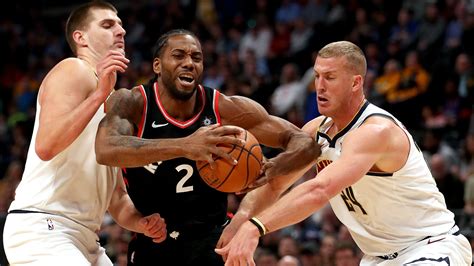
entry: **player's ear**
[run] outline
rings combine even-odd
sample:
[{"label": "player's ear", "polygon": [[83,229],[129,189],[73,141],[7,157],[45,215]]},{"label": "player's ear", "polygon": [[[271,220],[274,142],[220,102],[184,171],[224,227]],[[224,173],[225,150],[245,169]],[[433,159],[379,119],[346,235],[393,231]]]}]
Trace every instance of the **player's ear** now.
[{"label": "player's ear", "polygon": [[352,90],[354,91],[358,90],[363,89],[363,79],[361,75],[355,75],[354,77],[353,75],[353,79]]},{"label": "player's ear", "polygon": [[83,32],[79,30],[75,30],[72,34],[73,39],[76,44],[76,46],[86,46],[86,39]]},{"label": "player's ear", "polygon": [[161,61],[159,57],[155,57],[157,58],[154,58],[153,63],[153,69],[154,73],[158,75],[159,77],[161,74]]}]

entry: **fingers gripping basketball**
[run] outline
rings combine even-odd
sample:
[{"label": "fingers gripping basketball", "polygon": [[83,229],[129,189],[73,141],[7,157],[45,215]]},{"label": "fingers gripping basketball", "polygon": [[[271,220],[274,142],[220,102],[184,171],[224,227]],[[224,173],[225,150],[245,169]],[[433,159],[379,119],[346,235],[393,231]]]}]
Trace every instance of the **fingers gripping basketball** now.
[{"label": "fingers gripping basketball", "polygon": [[255,181],[259,175],[263,157],[261,148],[256,138],[248,131],[244,130],[244,133],[239,135],[233,135],[237,138],[245,139],[245,145],[242,147],[236,145],[230,146],[223,146],[232,157],[238,161],[237,165],[233,165],[221,158],[216,159],[216,168],[212,170],[208,162],[204,161],[197,161],[197,167],[202,178],[208,185],[222,192],[237,192],[242,190]]}]

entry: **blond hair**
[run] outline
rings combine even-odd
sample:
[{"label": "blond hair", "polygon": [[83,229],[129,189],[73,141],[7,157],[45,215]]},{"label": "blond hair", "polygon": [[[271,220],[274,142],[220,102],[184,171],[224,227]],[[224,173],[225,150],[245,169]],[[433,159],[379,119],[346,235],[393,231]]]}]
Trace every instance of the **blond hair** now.
[{"label": "blond hair", "polygon": [[358,75],[365,77],[367,70],[367,64],[365,56],[362,50],[356,45],[351,42],[347,41],[339,41],[337,42],[333,42],[328,44],[321,49],[318,53],[318,57],[324,58],[341,57],[345,57],[347,60],[347,67],[354,71]]}]

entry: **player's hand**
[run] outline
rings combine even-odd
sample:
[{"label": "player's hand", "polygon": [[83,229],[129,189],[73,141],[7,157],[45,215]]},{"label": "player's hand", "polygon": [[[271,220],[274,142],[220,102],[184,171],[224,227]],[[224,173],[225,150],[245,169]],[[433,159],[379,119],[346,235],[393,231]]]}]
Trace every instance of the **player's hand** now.
[{"label": "player's hand", "polygon": [[214,125],[202,127],[188,137],[184,138],[183,145],[185,152],[184,157],[197,161],[207,161],[210,165],[211,169],[215,169],[215,158],[220,157],[235,165],[237,161],[223,149],[217,146],[219,145],[226,146],[231,146],[235,145],[244,147],[245,141],[234,136],[235,135],[245,134],[241,128],[233,126],[221,126],[218,124],[214,124]]},{"label": "player's hand", "polygon": [[267,174],[268,169],[270,169],[275,165],[274,162],[267,160],[264,156],[263,158],[263,164],[260,171],[260,176],[252,183],[247,186],[247,188],[243,189],[243,190],[236,193],[238,195],[244,194],[249,192],[257,188],[266,184],[273,178],[272,176]]},{"label": "player's hand", "polygon": [[110,50],[105,56],[105,57],[100,60],[96,66],[96,69],[99,80],[98,83],[98,91],[101,95],[102,99],[106,99],[113,89],[115,85],[117,77],[117,71],[123,73],[127,69],[127,65],[130,61],[119,51],[114,50]]},{"label": "player's hand", "polygon": [[246,265],[251,266],[255,266],[255,263],[253,259],[253,253],[254,253],[259,241],[259,233],[256,227],[249,222],[245,222],[240,228],[237,233],[227,245],[223,248],[215,249],[215,252],[221,255],[225,262],[225,266],[241,266]]},{"label": "player's hand", "polygon": [[[237,219],[232,218],[230,222],[224,229],[217,243],[216,248],[220,249],[226,246],[231,240],[237,232],[242,222],[238,222]],[[224,261],[226,260],[223,257]]]},{"label": "player's hand", "polygon": [[165,221],[159,214],[156,213],[151,215],[147,216],[141,218],[138,222],[139,231],[145,235],[146,236],[152,238],[154,243],[159,243],[165,240],[167,235],[167,233]]}]

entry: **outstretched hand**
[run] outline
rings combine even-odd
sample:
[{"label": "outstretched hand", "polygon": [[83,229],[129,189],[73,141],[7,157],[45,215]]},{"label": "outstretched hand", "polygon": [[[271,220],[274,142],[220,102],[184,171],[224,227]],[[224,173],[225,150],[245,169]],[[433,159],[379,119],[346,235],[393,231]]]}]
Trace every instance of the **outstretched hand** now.
[{"label": "outstretched hand", "polygon": [[96,67],[98,78],[98,90],[103,98],[105,100],[114,88],[117,78],[117,71],[123,73],[127,69],[127,65],[130,61],[120,52],[115,50],[110,50],[103,59],[99,61]]},{"label": "outstretched hand", "polygon": [[215,249],[215,252],[222,256],[225,262],[225,266],[240,266],[242,265],[255,266],[255,263],[253,259],[253,255],[256,249],[259,242],[259,234],[255,227],[248,223],[244,223],[229,243],[223,247]]},{"label": "outstretched hand", "polygon": [[153,239],[153,242],[158,243],[162,242],[166,239],[167,233],[165,221],[159,214],[156,213],[142,218],[138,221],[138,228],[140,232],[144,234],[144,235]]},{"label": "outstretched hand", "polygon": [[197,161],[207,161],[210,165],[211,169],[215,169],[215,161],[217,157],[221,157],[232,164],[237,164],[237,161],[223,149],[218,146],[231,146],[235,145],[240,146],[244,146],[244,140],[234,137],[234,135],[239,135],[244,133],[241,128],[233,126],[221,126],[218,124],[214,124],[214,125],[202,127],[188,137],[184,138],[183,145],[186,149],[186,153],[185,157]]}]

